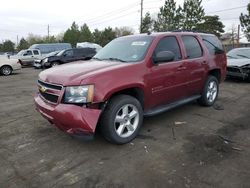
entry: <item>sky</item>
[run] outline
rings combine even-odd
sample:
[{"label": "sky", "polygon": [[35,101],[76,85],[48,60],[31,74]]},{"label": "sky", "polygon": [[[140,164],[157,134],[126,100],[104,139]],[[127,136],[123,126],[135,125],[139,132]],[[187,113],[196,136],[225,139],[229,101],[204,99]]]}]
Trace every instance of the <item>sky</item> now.
[{"label": "sky", "polygon": [[[140,21],[140,4],[141,0],[74,0],[70,1],[60,0],[42,0],[38,1],[30,0],[2,0],[0,3],[0,42],[7,39],[10,39],[15,42],[22,37],[26,37],[30,33],[42,36],[46,36],[48,32],[48,26],[49,24],[50,35],[57,35],[67,30],[71,25],[73,21],[80,25],[86,22],[92,31],[96,28],[101,29],[109,26],[116,27],[128,26],[133,28],[135,32],[138,32]],[[250,2],[249,0],[203,0],[202,4],[207,15],[218,15],[226,27],[224,31],[229,31],[232,25],[237,26],[239,23],[239,18],[240,13],[247,13],[247,9],[246,5]],[[152,15],[156,15],[162,5],[164,5],[164,0],[144,0],[144,14],[149,11]],[[182,5],[184,0],[176,0],[178,5]]]}]

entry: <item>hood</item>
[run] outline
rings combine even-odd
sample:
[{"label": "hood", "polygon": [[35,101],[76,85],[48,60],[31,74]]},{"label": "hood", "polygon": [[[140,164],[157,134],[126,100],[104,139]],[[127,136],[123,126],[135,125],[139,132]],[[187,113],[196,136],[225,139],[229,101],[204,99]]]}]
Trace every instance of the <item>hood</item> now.
[{"label": "hood", "polygon": [[227,66],[234,66],[239,67],[244,66],[250,64],[250,59],[228,59],[228,61],[226,62],[228,62]]},{"label": "hood", "polygon": [[57,66],[46,70],[41,72],[39,75],[39,79],[46,82],[63,85],[63,86],[72,85],[79,85],[83,79],[87,78],[94,75],[96,76],[99,73],[106,72],[104,71],[109,71],[118,67],[126,66],[126,63],[115,62],[111,61],[103,61],[91,60],[89,61],[79,61],[62,65]]}]

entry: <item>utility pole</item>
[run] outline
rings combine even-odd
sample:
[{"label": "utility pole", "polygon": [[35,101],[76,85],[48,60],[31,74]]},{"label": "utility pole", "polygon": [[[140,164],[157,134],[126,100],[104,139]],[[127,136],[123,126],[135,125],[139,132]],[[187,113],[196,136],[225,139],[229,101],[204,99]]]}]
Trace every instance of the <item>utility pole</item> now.
[{"label": "utility pole", "polygon": [[141,15],[140,28],[140,33],[142,33],[142,29],[143,15],[143,0],[141,0]]},{"label": "utility pole", "polygon": [[17,37],[16,46],[18,46],[19,40],[18,34]]},{"label": "utility pole", "polygon": [[240,38],[240,25],[238,25],[237,38],[237,45],[238,49],[240,46],[239,42]]},{"label": "utility pole", "polygon": [[49,41],[50,29],[49,24],[47,29],[48,31],[48,39]]}]

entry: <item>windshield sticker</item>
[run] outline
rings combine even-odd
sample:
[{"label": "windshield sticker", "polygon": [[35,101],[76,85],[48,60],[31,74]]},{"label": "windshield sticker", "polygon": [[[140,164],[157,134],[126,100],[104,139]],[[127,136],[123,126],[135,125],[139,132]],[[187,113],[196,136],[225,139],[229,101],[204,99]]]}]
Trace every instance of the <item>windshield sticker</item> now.
[{"label": "windshield sticker", "polygon": [[135,46],[143,46],[147,44],[147,42],[143,41],[135,41],[130,45]]}]

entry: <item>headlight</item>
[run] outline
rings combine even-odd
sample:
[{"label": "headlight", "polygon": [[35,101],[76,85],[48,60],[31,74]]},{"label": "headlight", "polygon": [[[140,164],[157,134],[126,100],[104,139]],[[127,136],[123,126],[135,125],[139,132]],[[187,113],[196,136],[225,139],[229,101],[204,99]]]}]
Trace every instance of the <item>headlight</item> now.
[{"label": "headlight", "polygon": [[49,62],[48,61],[48,58],[46,58],[42,61],[45,63]]},{"label": "headlight", "polygon": [[93,101],[94,91],[94,85],[88,85],[84,86],[76,86],[66,87],[64,99],[65,104],[66,103],[89,103]]}]

